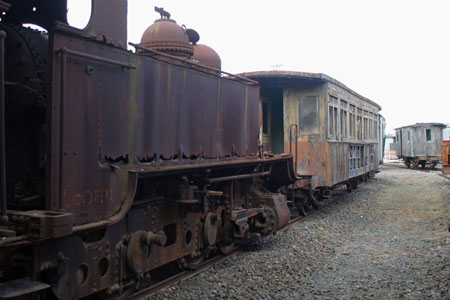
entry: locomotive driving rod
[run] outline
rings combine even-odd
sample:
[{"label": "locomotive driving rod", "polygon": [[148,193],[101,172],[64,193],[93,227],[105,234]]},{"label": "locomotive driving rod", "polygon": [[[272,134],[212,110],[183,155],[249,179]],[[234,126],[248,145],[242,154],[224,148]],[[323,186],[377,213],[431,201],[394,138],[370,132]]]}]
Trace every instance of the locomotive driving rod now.
[{"label": "locomotive driving rod", "polygon": [[5,31],[0,31],[0,137],[1,141],[0,150],[0,190],[1,204],[0,223],[7,223],[8,221],[7,213],[6,182],[6,175],[5,144],[5,89],[4,82],[5,84],[4,75],[4,42],[6,35]]},{"label": "locomotive driving rod", "polygon": [[266,176],[271,174],[271,171],[267,171],[265,172],[249,174],[235,175],[234,176],[220,177],[208,179],[208,182],[212,183],[214,182],[218,182],[225,181],[242,179],[256,177],[262,176]]}]

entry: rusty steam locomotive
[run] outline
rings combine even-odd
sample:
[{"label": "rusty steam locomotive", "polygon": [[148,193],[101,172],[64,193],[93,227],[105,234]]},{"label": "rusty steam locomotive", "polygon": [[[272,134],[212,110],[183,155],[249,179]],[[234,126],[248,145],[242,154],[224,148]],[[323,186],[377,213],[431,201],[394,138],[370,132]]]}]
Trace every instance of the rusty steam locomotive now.
[{"label": "rusty steam locomotive", "polygon": [[[0,1],[0,135],[0,299],[17,297],[38,299],[125,298],[150,285],[162,266],[177,265],[183,268],[195,268],[213,253],[229,253],[238,242],[270,234],[287,225],[292,206],[302,215],[307,208],[317,207],[319,198],[329,197],[335,186],[343,184],[350,190],[377,170],[379,159],[377,152],[382,130],[379,105],[361,96],[336,80],[323,74],[291,72],[259,72],[235,75],[221,71],[221,59],[213,49],[199,43],[199,33],[176,23],[166,11],[156,8],[162,16],[145,31],[139,44],[132,44],[134,51],[127,50],[127,0],[92,0],[91,18],[85,29],[78,29],[67,25],[67,1],[21,0]],[[27,23],[40,25],[45,31],[23,27]]]},{"label": "rusty steam locomotive", "polygon": [[[259,88],[256,81],[220,72],[220,59],[211,48],[197,43],[199,36],[195,31],[177,25],[167,12],[160,10],[161,18],[146,30],[135,52],[127,50],[127,0],[93,0],[91,18],[87,27],[81,30],[67,25],[67,1],[11,1],[0,1],[1,18],[0,29],[1,77],[1,159],[0,298],[27,297],[74,299],[92,296],[123,297],[148,284],[153,271],[172,261],[192,269],[212,252],[230,252],[236,241],[268,234],[285,225],[290,218],[285,196],[276,192],[279,187],[295,181],[291,155],[264,156],[258,145],[259,123]],[[37,24],[47,30],[41,31],[23,27],[24,23]]]}]

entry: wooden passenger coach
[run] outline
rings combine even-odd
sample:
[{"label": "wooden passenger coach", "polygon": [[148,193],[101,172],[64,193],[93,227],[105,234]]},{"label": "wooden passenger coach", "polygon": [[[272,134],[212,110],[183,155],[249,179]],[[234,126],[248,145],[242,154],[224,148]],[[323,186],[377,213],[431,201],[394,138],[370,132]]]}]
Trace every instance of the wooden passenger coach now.
[{"label": "wooden passenger coach", "polygon": [[395,129],[396,135],[396,141],[394,145],[398,158],[403,159],[407,168],[412,167],[416,168],[420,165],[423,169],[428,164],[432,169],[438,164],[441,159],[441,148],[442,130],[447,125],[440,123],[417,123],[412,125],[401,127]]},{"label": "wooden passenger coach", "polygon": [[327,190],[341,183],[348,183],[352,180],[376,171],[380,160],[379,143],[384,125],[384,120],[379,114],[381,107],[374,102],[360,95],[338,81],[324,74],[280,71],[259,72],[245,73],[246,77],[256,80],[260,83],[262,120],[261,139],[265,151],[270,151],[276,154],[290,151],[294,156],[297,174],[311,177],[311,187],[315,190]]}]

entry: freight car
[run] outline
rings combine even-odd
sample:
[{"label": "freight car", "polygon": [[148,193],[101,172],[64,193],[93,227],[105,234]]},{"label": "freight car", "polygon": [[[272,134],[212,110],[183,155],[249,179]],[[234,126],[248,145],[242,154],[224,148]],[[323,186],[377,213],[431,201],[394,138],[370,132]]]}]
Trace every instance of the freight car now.
[{"label": "freight car", "polygon": [[[290,219],[286,199],[277,189],[295,181],[292,155],[264,156],[258,147],[259,121],[259,89],[255,81],[230,75],[222,76],[219,57],[210,47],[197,44],[200,36],[194,31],[178,25],[165,10],[158,9],[162,16],[146,30],[135,52],[127,50],[127,0],[93,0],[90,20],[86,28],[78,29],[67,25],[67,1],[0,1],[1,20],[0,25],[0,128],[1,135],[0,160],[1,223],[0,228],[0,297],[76,299],[90,297],[124,298],[147,285],[161,266],[172,263],[193,269],[213,251],[229,252],[236,241],[268,234],[285,225]],[[24,23],[37,24],[46,30],[41,31],[23,27]]]},{"label": "freight car", "polygon": [[264,149],[276,154],[287,152],[293,154],[296,172],[301,179],[291,186],[287,193],[292,196],[301,214],[304,214],[305,207],[318,205],[316,201],[324,197],[329,197],[333,188],[345,183],[349,190],[356,187],[359,181],[363,180],[377,172],[380,159],[379,146],[383,138],[384,119],[379,114],[381,107],[374,102],[358,94],[340,82],[324,74],[284,71],[265,71],[241,74],[259,82],[261,90],[262,129],[261,133]]},{"label": "freight car", "polygon": [[396,137],[394,145],[398,158],[402,159],[407,167],[418,168],[420,165],[423,169],[428,164],[432,169],[438,164],[441,159],[441,149],[442,129],[446,127],[446,125],[441,123],[415,123],[417,124],[396,128],[395,132]]},{"label": "freight car", "polygon": [[446,126],[448,127],[442,129],[442,173],[445,175],[450,175],[450,126]]}]

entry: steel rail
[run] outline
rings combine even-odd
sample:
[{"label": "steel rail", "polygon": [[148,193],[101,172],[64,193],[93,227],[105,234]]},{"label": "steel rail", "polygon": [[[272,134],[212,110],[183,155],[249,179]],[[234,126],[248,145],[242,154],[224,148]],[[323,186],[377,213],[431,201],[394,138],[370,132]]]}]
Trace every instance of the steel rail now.
[{"label": "steel rail", "polygon": [[432,169],[428,168],[407,168],[405,164],[403,163],[384,163],[383,165],[397,168],[402,169],[419,171],[426,172],[439,172],[442,170],[435,168]]},{"label": "steel rail", "polygon": [[442,174],[439,173],[438,175],[440,175],[440,176],[445,178],[449,180],[450,180],[450,176],[449,176]]}]

